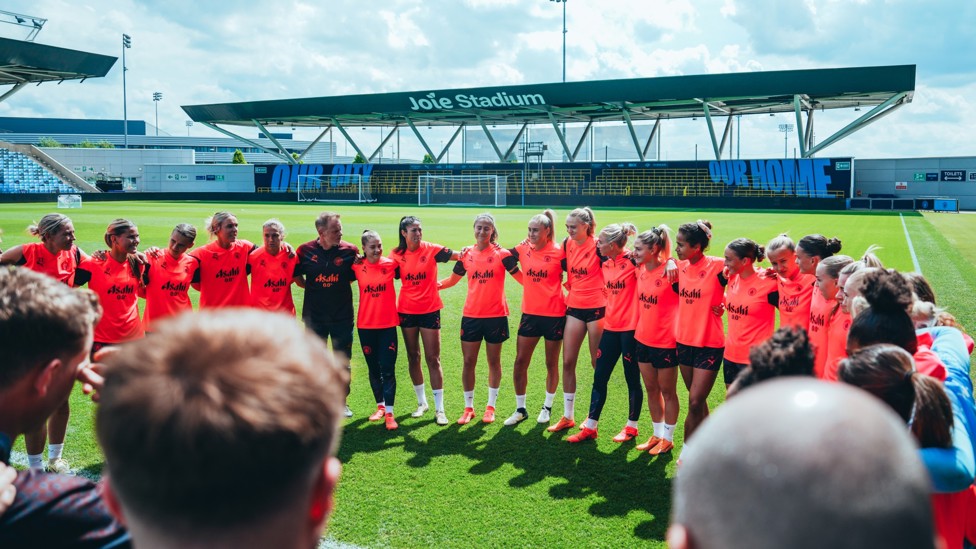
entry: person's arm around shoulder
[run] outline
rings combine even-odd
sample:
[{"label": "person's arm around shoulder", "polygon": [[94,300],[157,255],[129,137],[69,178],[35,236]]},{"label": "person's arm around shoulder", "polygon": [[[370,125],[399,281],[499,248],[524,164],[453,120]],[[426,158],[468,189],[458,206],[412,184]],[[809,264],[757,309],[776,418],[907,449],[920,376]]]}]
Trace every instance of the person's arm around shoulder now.
[{"label": "person's arm around shoulder", "polygon": [[23,245],[17,245],[3,252],[0,256],[0,265],[15,265],[20,263],[24,259],[23,249]]}]

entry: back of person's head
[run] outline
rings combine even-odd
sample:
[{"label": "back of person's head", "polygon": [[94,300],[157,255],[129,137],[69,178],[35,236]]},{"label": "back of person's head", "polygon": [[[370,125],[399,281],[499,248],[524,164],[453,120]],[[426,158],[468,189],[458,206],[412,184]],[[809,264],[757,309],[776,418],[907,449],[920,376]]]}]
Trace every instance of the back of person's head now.
[{"label": "back of person's head", "polygon": [[241,547],[268,544],[272,534],[278,545],[313,524],[312,538],[319,536],[332,504],[331,495],[340,465],[333,457],[338,441],[348,375],[318,337],[302,330],[293,317],[240,309],[186,314],[158,324],[154,337],[130,343],[109,359],[95,427],[106,457],[110,501],[116,502],[137,543],[207,541],[214,545],[232,540]]},{"label": "back of person's head", "polygon": [[0,272],[0,347],[4,357],[0,360],[0,392],[10,387],[35,368],[46,365],[53,360],[65,361],[90,347],[90,337],[101,312],[96,295],[88,290],[73,289],[49,276],[23,268],[1,267]]},{"label": "back of person's head", "polygon": [[784,327],[778,329],[770,338],[750,350],[750,365],[739,374],[729,392],[730,397],[734,388],[736,394],[743,389],[765,380],[787,376],[814,376],[814,353],[805,329]]},{"label": "back of person's head", "polygon": [[671,548],[722,549],[753,549],[778,548],[804,549],[881,547],[899,549],[933,548],[935,537],[931,511],[929,478],[904,424],[890,409],[858,388],[811,379],[775,379],[752,388],[718,408],[695,433],[695,443],[682,454],[682,468],[674,483],[673,524],[668,536]]},{"label": "back of person's head", "polygon": [[865,274],[861,288],[861,295],[869,306],[861,311],[859,306],[853,308],[856,312],[848,333],[848,346],[849,352],[869,345],[881,343],[891,343],[899,346],[911,353],[916,353],[917,343],[914,324],[909,313],[913,300],[912,290],[907,281],[897,271],[880,269]]},{"label": "back of person's head", "polygon": [[862,348],[840,363],[837,377],[842,381],[865,390],[890,406],[908,426],[922,448],[949,448],[952,444],[951,430],[953,421],[951,404],[940,382],[934,378],[917,372],[912,355],[900,347],[889,344],[880,344]]},{"label": "back of person's head", "polygon": [[902,276],[907,280],[918,300],[930,302],[936,304],[936,296],[934,290],[925,277],[921,273],[913,272],[903,272]]}]

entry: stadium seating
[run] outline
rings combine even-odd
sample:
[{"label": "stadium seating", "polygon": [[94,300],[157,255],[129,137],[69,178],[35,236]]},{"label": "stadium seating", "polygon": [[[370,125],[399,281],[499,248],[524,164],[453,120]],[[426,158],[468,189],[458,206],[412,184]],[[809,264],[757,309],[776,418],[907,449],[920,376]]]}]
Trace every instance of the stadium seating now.
[{"label": "stadium seating", "polygon": [[23,154],[5,149],[0,148],[0,193],[76,193],[78,190],[60,181],[32,159]]}]

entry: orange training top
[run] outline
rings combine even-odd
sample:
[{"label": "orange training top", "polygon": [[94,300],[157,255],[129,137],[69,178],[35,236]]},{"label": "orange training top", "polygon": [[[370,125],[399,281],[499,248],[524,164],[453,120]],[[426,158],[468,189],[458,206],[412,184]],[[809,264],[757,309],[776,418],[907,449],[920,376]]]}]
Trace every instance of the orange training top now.
[{"label": "orange training top", "polygon": [[83,256],[77,246],[72,245],[70,249],[53,254],[40,242],[30,242],[22,245],[22,258],[18,264],[26,267],[33,271],[42,273],[52,277],[70,286],[73,280],[77,266],[84,259],[88,256]]},{"label": "orange training top", "polygon": [[295,315],[296,311],[292,295],[291,288],[299,258],[296,253],[290,258],[288,253],[280,249],[277,255],[271,255],[266,248],[263,246],[252,251],[248,257],[248,264],[251,275],[251,288],[249,300],[249,306],[270,311],[277,311]]},{"label": "orange training top", "polygon": [[814,291],[815,275],[798,273],[793,279],[787,279],[777,276],[779,296],[780,327],[796,327],[807,329],[810,323],[810,317],[811,303]]},{"label": "orange training top", "polygon": [[[826,351],[826,356],[823,375],[823,379],[831,381],[838,381],[837,372],[840,361],[847,357],[846,348],[847,338],[852,320],[850,314],[845,312],[839,307],[828,323]],[[836,303],[836,300],[832,300],[831,303]]]},{"label": "orange training top", "polygon": [[514,258],[519,261],[523,275],[523,293],[521,307],[522,313],[550,317],[563,317],[566,313],[566,304],[562,287],[562,277],[565,255],[560,245],[550,241],[542,250],[535,250],[531,244],[523,243],[510,250]]},{"label": "orange training top", "polygon": [[835,303],[834,299],[828,301],[823,298],[822,294],[818,288],[814,288],[811,300],[810,321],[807,329],[810,343],[815,353],[814,371],[816,376],[822,379],[827,356],[827,343],[828,317]]},{"label": "orange training top", "polygon": [[519,271],[516,261],[510,251],[492,243],[482,251],[474,247],[467,249],[455,265],[453,272],[458,275],[468,274],[468,290],[462,315],[471,318],[490,318],[508,316],[509,312],[504,288],[505,272],[515,273]]},{"label": "orange training top", "polygon": [[569,287],[567,298],[567,307],[586,309],[605,307],[607,303],[600,258],[597,249],[595,239],[590,235],[581,246],[568,237],[563,243],[567,264],[567,280]]},{"label": "orange training top", "polygon": [[106,253],[105,259],[100,261],[90,258],[83,260],[78,267],[76,275],[76,285],[87,283],[88,288],[96,293],[103,310],[102,316],[95,328],[94,341],[102,343],[118,343],[144,337],[144,332],[139,313],[137,292],[139,288],[139,280],[137,275],[133,274],[128,261],[119,262]]},{"label": "orange training top", "polygon": [[400,269],[401,283],[397,309],[399,313],[408,314],[425,314],[440,310],[444,307],[437,288],[438,268],[437,263],[444,263],[450,260],[453,254],[452,250],[443,246],[422,241],[416,251],[404,250],[403,254],[393,250],[388,257],[397,263]]},{"label": "orange training top", "polygon": [[143,275],[143,281],[145,285],[145,308],[143,316],[143,323],[146,331],[152,331],[152,323],[166,317],[171,316],[183,311],[191,310],[192,306],[188,293],[193,278],[198,269],[199,261],[194,257],[186,253],[182,254],[179,259],[175,259],[168,250],[164,250],[156,256],[147,254],[148,266]]},{"label": "orange training top", "polygon": [[603,277],[607,293],[607,306],[604,324],[604,329],[615,331],[627,331],[636,330],[639,313],[637,299],[637,269],[630,251],[625,249],[621,254],[613,258],[605,258],[602,264]]},{"label": "orange training top", "polygon": [[244,240],[235,240],[229,249],[224,249],[215,241],[189,252],[200,261],[200,308],[246,306],[249,299],[249,293],[247,277],[247,259],[249,254],[255,247],[251,242]]},{"label": "orange training top", "polygon": [[638,322],[635,334],[636,340],[643,344],[651,347],[672,349],[676,347],[675,334],[675,323],[678,307],[678,295],[673,284],[669,283],[666,272],[667,263],[663,263],[649,272],[644,265],[638,269],[637,282]]},{"label": "orange training top", "polygon": [[676,342],[687,346],[719,348],[723,347],[725,340],[721,315],[714,314],[712,307],[722,304],[724,300],[723,286],[719,278],[724,268],[724,258],[705,256],[693,265],[687,260],[679,261],[679,300],[676,327]]},{"label": "orange training top", "polygon": [[749,363],[749,354],[751,347],[758,345],[773,335],[775,320],[775,307],[770,302],[770,296],[777,291],[777,281],[756,273],[744,279],[740,276],[732,276],[726,288],[727,335],[725,341],[724,359],[743,365]]},{"label": "orange training top", "polygon": [[358,260],[353,266],[353,272],[358,282],[359,292],[359,304],[357,316],[357,326],[362,329],[380,329],[394,327],[399,325],[399,319],[396,302],[396,293],[393,281],[399,274],[397,262],[387,257],[380,257],[376,265],[363,259]]}]

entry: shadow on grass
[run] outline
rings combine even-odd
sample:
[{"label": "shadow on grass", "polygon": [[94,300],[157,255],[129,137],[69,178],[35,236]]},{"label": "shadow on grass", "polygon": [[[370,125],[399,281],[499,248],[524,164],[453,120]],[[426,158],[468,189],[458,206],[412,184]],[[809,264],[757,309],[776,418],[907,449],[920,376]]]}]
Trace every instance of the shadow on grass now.
[{"label": "shadow on grass", "polygon": [[666,532],[671,506],[671,479],[667,477],[666,468],[673,458],[671,454],[652,456],[634,449],[639,439],[615,446],[607,453],[605,444],[598,445],[593,441],[570,445],[564,438],[576,432],[575,428],[558,433],[548,433],[543,425],[536,424],[531,419],[516,427],[506,427],[498,424],[488,425],[476,420],[465,426],[452,423],[427,436],[432,426],[430,421],[406,419],[395,432],[386,432],[380,424],[372,424],[363,418],[347,423],[338,456],[344,464],[355,460],[357,455],[401,447],[406,455],[406,466],[423,469],[438,457],[461,456],[474,461],[467,473],[471,475],[487,475],[498,471],[508,464],[518,473],[507,481],[512,489],[526,488],[550,478],[562,481],[549,488],[549,496],[554,499],[582,499],[596,496],[601,499],[588,508],[594,518],[623,517],[634,511],[643,511],[654,517],[636,525],[632,534],[640,539],[663,540]]}]

